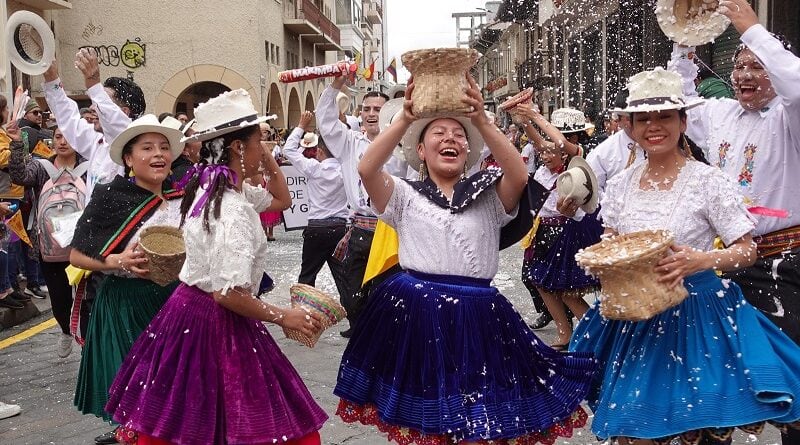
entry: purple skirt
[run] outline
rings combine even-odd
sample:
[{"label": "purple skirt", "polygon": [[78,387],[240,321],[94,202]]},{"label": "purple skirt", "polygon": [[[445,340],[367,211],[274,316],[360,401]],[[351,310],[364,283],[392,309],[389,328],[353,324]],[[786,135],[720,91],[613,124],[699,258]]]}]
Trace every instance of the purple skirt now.
[{"label": "purple skirt", "polygon": [[314,400],[302,380],[261,322],[241,316],[217,304],[210,294],[197,288],[181,284],[135,343],[120,369],[110,390],[110,397],[106,409],[120,425],[132,430],[177,444],[250,444],[279,443],[300,438],[320,429],[327,416]]}]

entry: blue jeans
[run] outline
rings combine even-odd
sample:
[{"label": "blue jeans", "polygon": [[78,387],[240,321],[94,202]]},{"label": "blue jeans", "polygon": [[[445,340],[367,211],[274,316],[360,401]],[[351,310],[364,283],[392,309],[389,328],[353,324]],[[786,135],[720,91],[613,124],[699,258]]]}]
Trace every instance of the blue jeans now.
[{"label": "blue jeans", "polygon": [[21,273],[26,276],[29,287],[39,286],[42,284],[41,275],[39,271],[39,262],[29,257],[29,247],[23,241],[17,241],[9,244],[8,257],[7,276],[10,283],[16,283],[17,275]]},{"label": "blue jeans", "polygon": [[7,248],[6,242],[2,242],[3,245],[0,251],[0,292],[3,292],[9,289],[11,286],[10,282],[8,278],[8,254],[6,250]]}]

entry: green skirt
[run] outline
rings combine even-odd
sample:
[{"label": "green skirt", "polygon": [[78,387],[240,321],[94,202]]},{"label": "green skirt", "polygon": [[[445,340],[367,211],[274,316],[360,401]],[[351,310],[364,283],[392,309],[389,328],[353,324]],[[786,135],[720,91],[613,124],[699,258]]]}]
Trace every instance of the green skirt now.
[{"label": "green skirt", "polygon": [[108,400],[108,391],[118,370],[134,342],[158,312],[176,287],[178,282],[163,287],[151,281],[135,278],[123,278],[109,274],[100,284],[92,307],[79,370],[74,401],[75,406],[84,414],[91,413],[106,420],[112,420],[104,408]]}]

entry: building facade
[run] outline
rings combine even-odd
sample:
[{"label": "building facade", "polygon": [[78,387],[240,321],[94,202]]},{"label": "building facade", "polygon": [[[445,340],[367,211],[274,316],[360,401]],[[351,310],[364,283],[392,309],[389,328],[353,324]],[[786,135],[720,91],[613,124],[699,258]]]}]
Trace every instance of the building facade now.
[{"label": "building facade", "polygon": [[[504,0],[478,32],[470,45],[484,54],[477,71],[485,88],[484,93],[488,103],[496,103],[523,88],[534,87],[536,100],[545,114],[556,108],[571,107],[580,109],[595,119],[611,104],[618,91],[623,88],[629,77],[643,70],[666,65],[673,45],[662,33],[657,23],[653,0]],[[768,29],[786,36],[797,48],[800,43],[800,2],[785,0],[753,0],[754,8]],[[720,77],[727,80],[732,69],[732,55],[740,41],[735,28],[731,27],[711,43],[697,49],[697,55]],[[491,2],[487,2],[486,10],[491,11]]]},{"label": "building facade", "polygon": [[[276,127],[289,127],[296,124],[302,111],[313,110],[326,81],[316,80],[285,84],[278,82],[278,73],[283,70],[336,62],[346,56],[339,21],[338,0],[266,0],[255,2],[242,2],[231,0],[190,0],[127,2],[114,2],[113,6],[90,0],[12,0],[2,2],[6,8],[2,20],[18,9],[28,9],[40,14],[54,30],[59,68],[67,94],[79,100],[86,99],[81,73],[73,67],[74,54],[81,48],[90,47],[98,51],[102,77],[119,76],[134,79],[145,92],[148,113],[185,112],[191,114],[198,104],[224,91],[240,88],[247,90],[260,113],[277,115]],[[368,17],[370,36],[359,45],[382,59],[384,41],[380,24],[383,18],[379,0],[348,0],[360,8],[366,7],[367,16],[351,16],[352,23],[362,24],[361,17]],[[8,93],[20,82],[35,96],[41,96],[41,76],[29,77],[15,72],[4,57],[2,65],[6,67],[1,86]]]}]

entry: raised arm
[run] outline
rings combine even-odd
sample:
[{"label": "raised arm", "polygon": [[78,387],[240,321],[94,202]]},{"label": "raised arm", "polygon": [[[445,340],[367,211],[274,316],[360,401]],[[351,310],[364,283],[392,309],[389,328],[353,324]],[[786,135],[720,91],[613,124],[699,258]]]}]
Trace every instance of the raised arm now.
[{"label": "raised arm", "polygon": [[94,50],[83,48],[76,54],[75,65],[82,72],[85,82],[87,94],[97,108],[97,114],[101,124],[104,137],[109,144],[131,124],[131,119],[109,96],[102,84],[100,82],[100,77],[99,64]]},{"label": "raised arm", "polygon": [[518,205],[522,192],[528,181],[527,169],[519,153],[507,138],[494,124],[490,122],[483,108],[483,99],[478,86],[473,78],[467,73],[469,88],[463,102],[472,107],[473,111],[468,114],[473,125],[478,129],[490,151],[504,173],[501,179],[497,182],[496,189],[497,194],[507,212],[513,211]]},{"label": "raised arm", "polygon": [[58,73],[58,62],[54,60],[44,75],[43,89],[45,93],[45,98],[62,133],[74,150],[87,159],[91,158],[92,154],[98,147],[98,141],[101,135],[95,131],[94,126],[82,119],[80,115],[78,105],[66,95]]},{"label": "raised arm", "polygon": [[527,105],[519,105],[512,110],[512,113],[521,116],[523,130],[537,151],[541,152],[548,148],[552,147],[553,143],[545,139],[534,125],[533,121],[536,115],[539,115],[538,111]]},{"label": "raised arm", "polygon": [[326,88],[321,95],[315,109],[317,120],[317,127],[329,150],[334,157],[341,160],[347,140],[352,137],[351,132],[347,126],[339,120],[339,111],[335,99],[346,79],[342,76],[334,79],[333,83]]},{"label": "raised arm", "polygon": [[413,79],[409,79],[402,113],[399,118],[393,120],[392,124],[380,133],[368,147],[358,164],[358,172],[362,180],[363,185],[369,196],[371,204],[379,213],[383,213],[394,190],[394,181],[388,173],[384,170],[384,166],[392,156],[394,150],[400,142],[411,124],[416,118],[412,112],[411,94],[414,88]]},{"label": "raised arm", "polygon": [[301,115],[298,125],[291,133],[286,142],[283,148],[283,153],[286,158],[299,171],[307,177],[313,177],[318,169],[320,164],[319,162],[313,159],[309,159],[302,155],[300,148],[300,143],[301,139],[307,130],[313,117],[311,111],[304,111]]},{"label": "raised arm", "polygon": [[292,202],[285,176],[272,155],[266,147],[264,147],[263,161],[265,166],[265,172],[270,178],[267,189],[273,197],[270,206],[265,210],[272,211],[282,211],[290,207]]}]

